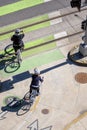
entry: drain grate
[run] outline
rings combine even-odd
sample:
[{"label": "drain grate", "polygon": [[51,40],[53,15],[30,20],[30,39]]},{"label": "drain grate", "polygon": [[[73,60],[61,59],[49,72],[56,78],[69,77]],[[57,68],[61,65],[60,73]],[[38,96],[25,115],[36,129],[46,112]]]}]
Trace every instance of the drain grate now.
[{"label": "drain grate", "polygon": [[49,110],[47,109],[42,109],[41,113],[42,112],[44,114],[48,114],[49,112]]},{"label": "drain grate", "polygon": [[79,74],[78,72],[75,76],[75,80],[80,83],[84,84],[87,83],[87,73],[81,72]]}]

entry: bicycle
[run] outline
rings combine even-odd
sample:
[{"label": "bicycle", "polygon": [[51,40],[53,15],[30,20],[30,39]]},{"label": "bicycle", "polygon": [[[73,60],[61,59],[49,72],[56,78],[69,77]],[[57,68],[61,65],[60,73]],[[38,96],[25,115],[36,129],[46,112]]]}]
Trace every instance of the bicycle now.
[{"label": "bicycle", "polygon": [[[15,53],[13,48],[13,44],[11,44],[7,46],[4,51],[5,51],[6,54],[10,55],[14,55]],[[23,47],[19,48],[21,49],[17,49],[16,56],[17,54],[16,58],[17,56],[17,62],[21,63],[22,59],[21,52],[23,51]]]},{"label": "bicycle", "polygon": [[15,112],[16,110],[16,114],[19,116],[23,115],[28,112],[33,104],[35,99],[37,95],[37,91],[36,90],[32,90],[32,91],[31,95],[28,91],[22,99],[20,99],[17,97],[12,96],[8,97],[5,101],[6,106],[4,108],[3,106],[3,111],[8,111]]},{"label": "bicycle", "polygon": [[13,48],[13,44],[8,45],[4,50],[6,52],[4,53],[10,56],[13,56],[14,58],[12,61],[8,62],[7,63],[4,70],[6,71],[4,72],[10,73],[14,72],[19,69],[20,65],[21,65],[22,59],[21,53],[23,50],[23,48],[17,50],[16,55],[15,57],[14,55],[15,53]]},{"label": "bicycle", "polygon": [[33,104],[37,95],[38,95],[37,92],[38,91],[33,89],[31,93],[31,94],[28,92],[26,93],[21,103],[22,103],[20,108],[17,112],[18,117],[19,116],[24,114],[28,112]]}]

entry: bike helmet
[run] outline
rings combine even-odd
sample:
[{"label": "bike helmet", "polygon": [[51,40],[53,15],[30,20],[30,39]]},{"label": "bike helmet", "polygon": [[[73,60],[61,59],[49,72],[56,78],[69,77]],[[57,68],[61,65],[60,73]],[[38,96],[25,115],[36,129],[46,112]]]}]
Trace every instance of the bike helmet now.
[{"label": "bike helmet", "polygon": [[35,68],[34,69],[34,74],[39,75],[40,73],[39,69]]},{"label": "bike helmet", "polygon": [[20,33],[21,30],[20,29],[16,29],[15,32],[16,34]]}]

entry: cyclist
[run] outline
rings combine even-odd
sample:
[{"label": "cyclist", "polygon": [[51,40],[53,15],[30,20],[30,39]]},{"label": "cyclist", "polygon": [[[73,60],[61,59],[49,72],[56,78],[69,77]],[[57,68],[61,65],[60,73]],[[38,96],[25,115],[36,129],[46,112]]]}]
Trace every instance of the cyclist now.
[{"label": "cyclist", "polygon": [[37,97],[40,93],[39,94],[40,83],[43,82],[44,78],[43,80],[43,77],[40,76],[40,72],[36,67],[34,70],[34,74],[32,74],[32,79],[30,87],[30,94],[32,92],[32,88],[33,89],[37,90]]},{"label": "cyclist", "polygon": [[24,49],[24,44],[22,39],[23,39],[25,35],[24,36],[23,30],[17,29],[16,28],[15,32],[11,38],[11,41],[13,41],[13,47],[16,55],[17,50],[19,49],[23,50],[21,49]]}]

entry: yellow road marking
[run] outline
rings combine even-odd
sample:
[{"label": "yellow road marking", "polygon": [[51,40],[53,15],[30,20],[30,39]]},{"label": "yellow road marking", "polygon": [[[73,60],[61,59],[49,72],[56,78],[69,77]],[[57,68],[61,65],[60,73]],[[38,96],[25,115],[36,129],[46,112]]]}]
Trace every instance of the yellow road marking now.
[{"label": "yellow road marking", "polygon": [[40,99],[40,97],[39,95],[36,99],[35,103],[33,104],[30,110],[30,111],[34,111],[35,110],[38,103]]},{"label": "yellow road marking", "polygon": [[87,112],[84,112],[84,113],[80,115],[68,124],[66,126],[64,129],[65,130],[69,130],[70,127],[75,124],[82,119],[87,116]]}]

